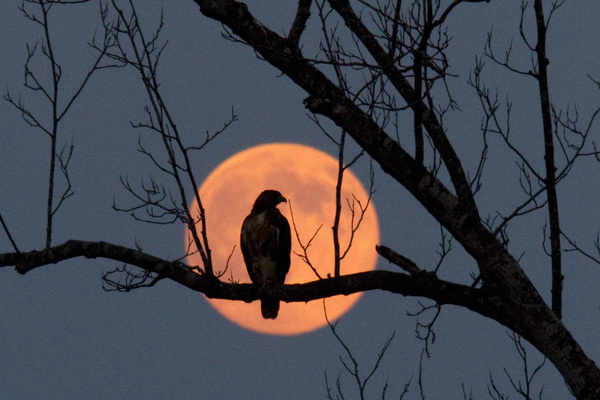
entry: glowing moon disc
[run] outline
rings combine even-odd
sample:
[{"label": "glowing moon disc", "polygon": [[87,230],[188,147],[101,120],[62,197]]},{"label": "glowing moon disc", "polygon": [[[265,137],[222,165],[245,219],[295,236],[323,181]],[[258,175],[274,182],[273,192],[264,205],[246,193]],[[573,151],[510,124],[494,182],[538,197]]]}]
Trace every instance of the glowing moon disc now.
[{"label": "glowing moon disc", "polygon": [[[308,265],[293,252],[304,254],[295,236],[289,206],[290,202],[301,242],[305,245],[320,227],[308,250],[308,257],[322,278],[334,273],[334,255],[332,233],[335,211],[335,190],[338,171],[338,161],[325,153],[310,147],[297,144],[278,143],[257,146],[238,153],[226,160],[209,175],[199,189],[201,199],[206,212],[207,229],[215,273],[224,269],[230,256],[228,269],[222,279],[245,283],[251,283],[240,251],[239,240],[242,222],[249,213],[256,197],[265,189],[278,190],[289,200],[289,204],[282,203],[278,207],[288,220],[292,229],[292,263],[285,283],[302,283],[319,279]],[[325,325],[322,300],[306,303],[282,303],[276,320],[264,320],[261,316],[259,301],[249,304],[239,301],[208,299],[209,303],[219,312],[233,322],[245,328],[264,333],[283,335],[292,335],[312,331]],[[378,221],[371,201],[358,230],[354,234],[351,248],[341,263],[341,274],[347,274],[374,269],[376,264],[375,244],[379,241]],[[356,176],[347,169],[344,174],[342,193],[342,211],[339,232],[341,251],[347,248],[351,234],[351,212],[348,204],[353,204],[354,197],[365,207],[369,195]],[[337,319],[352,307],[359,298],[360,293],[348,296],[337,296],[326,300],[328,316],[332,320]],[[202,265],[200,256],[195,253],[187,257],[188,265]],[[361,209],[355,200],[355,225]],[[194,201],[191,210],[197,213],[198,207]],[[190,243],[187,230],[185,244]]]}]

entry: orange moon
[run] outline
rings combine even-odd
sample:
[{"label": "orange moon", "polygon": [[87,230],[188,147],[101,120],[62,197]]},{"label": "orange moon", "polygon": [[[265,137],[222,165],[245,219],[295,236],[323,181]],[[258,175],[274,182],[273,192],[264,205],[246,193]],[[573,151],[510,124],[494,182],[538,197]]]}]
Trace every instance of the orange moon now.
[{"label": "orange moon", "polygon": [[[279,209],[288,220],[292,230],[292,262],[285,283],[303,283],[319,279],[309,266],[296,253],[304,254],[295,234],[290,209],[290,205],[301,241],[305,246],[321,225],[308,250],[309,260],[322,278],[334,273],[334,252],[332,228],[335,214],[335,191],[338,169],[338,160],[325,153],[304,145],[285,143],[276,143],[257,146],[238,153],[224,161],[208,176],[199,189],[200,197],[206,212],[207,231],[215,273],[223,271],[228,262],[228,269],[220,279],[243,283],[251,283],[240,251],[239,240],[242,222],[249,213],[256,198],[263,190],[270,189],[279,190],[289,201],[279,205]],[[315,330],[326,325],[322,300],[305,303],[288,303],[282,302],[278,317],[274,320],[262,319],[259,300],[249,304],[239,301],[206,299],[216,310],[231,321],[245,328],[262,333],[281,335],[295,335]],[[375,247],[379,240],[379,231],[376,213],[372,200],[358,229],[354,235],[351,248],[341,263],[341,275],[375,269],[377,259]],[[368,193],[359,180],[350,170],[345,169],[341,198],[342,208],[339,230],[340,244],[342,251],[347,248],[351,234],[352,214],[349,207],[353,202],[353,195],[364,207],[368,199]],[[326,299],[327,315],[332,321],[340,317],[356,303],[362,294],[355,294],[347,296],[337,296]],[[200,256],[195,252],[187,257],[188,265],[202,265]],[[192,212],[199,212],[195,200],[191,206]],[[191,243],[186,229],[185,243]],[[359,214],[358,210],[355,215],[354,225]],[[353,204],[359,210],[358,203]]]}]

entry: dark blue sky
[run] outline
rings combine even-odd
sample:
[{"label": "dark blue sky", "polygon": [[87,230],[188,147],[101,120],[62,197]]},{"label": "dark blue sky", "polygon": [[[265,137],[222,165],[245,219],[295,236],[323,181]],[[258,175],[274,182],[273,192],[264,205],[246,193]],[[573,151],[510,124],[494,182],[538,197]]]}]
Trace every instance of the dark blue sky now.
[{"label": "dark blue sky", "polygon": [[[326,398],[325,373],[332,382],[340,373],[347,398],[356,398],[356,391],[338,359],[344,352],[328,329],[291,337],[261,335],[233,325],[212,309],[200,294],[168,281],[127,294],[105,293],[101,286],[101,274],[120,265],[112,261],[78,259],[38,269],[22,277],[8,267],[0,272],[0,397],[15,399],[91,399],[234,398],[289,399]],[[219,129],[234,108],[239,120],[196,159],[197,176],[204,178],[220,163],[240,150],[267,142],[294,142],[307,144],[334,155],[337,150],[306,115],[302,102],[305,94],[245,46],[222,39],[222,26],[201,15],[193,1],[144,1],[137,6],[148,29],[156,26],[162,6],[166,17],[163,38],[169,40],[159,72],[162,87],[180,130],[189,136]],[[157,171],[136,149],[139,132],[132,130],[128,122],[143,119],[145,100],[141,85],[131,70],[100,70],[63,122],[59,145],[74,142],[71,176],[75,194],[56,215],[54,244],[70,239],[103,240],[130,247],[138,244],[150,254],[169,259],[183,255],[182,225],[157,226],[140,223],[110,209],[114,201],[127,203],[130,199],[118,180],[122,175],[134,182]],[[437,338],[425,363],[423,379],[428,398],[462,398],[462,383],[473,390],[474,398],[485,398],[490,374],[508,393],[510,386],[503,373],[505,367],[519,377],[521,366],[505,327],[456,307],[445,307],[436,325]],[[0,210],[21,250],[43,248],[49,138],[23,123],[18,112],[6,102],[0,102]],[[382,345],[395,330],[396,334],[368,395],[375,399],[386,381],[392,398],[412,379],[410,399],[418,397],[416,383],[422,342],[413,335],[417,319],[406,314],[420,310],[417,300],[380,292],[366,293],[337,326],[366,371],[371,368]],[[449,18],[449,34],[454,37],[449,52],[453,74],[451,89],[462,110],[447,116],[448,135],[468,169],[474,172],[481,145],[481,114],[474,91],[465,84],[476,57],[484,47],[486,33],[492,26],[500,54],[512,38],[518,43],[519,1],[493,1],[489,4],[465,4]],[[600,79],[599,3],[592,1],[568,1],[555,15],[549,36],[550,79],[553,101],[562,108],[577,106],[583,126],[599,103],[598,89],[586,75]],[[377,168],[375,203],[380,220],[382,242],[426,267],[436,264],[440,228],[407,193]],[[565,254],[564,321],[591,358],[600,360],[600,350],[597,346],[600,267],[574,254]],[[95,55],[85,43],[101,28],[97,3],[53,9],[51,25],[58,60],[62,64],[65,95],[70,94]],[[48,106],[21,86],[27,45],[42,36],[39,27],[22,17],[15,1],[0,5],[0,86],[43,114]],[[563,228],[580,243],[591,249],[600,223],[596,207],[600,168],[591,160],[580,163],[559,189]],[[540,118],[533,79],[507,73],[488,62],[485,77],[504,102],[507,95],[513,103],[512,127],[515,141],[530,155],[541,155]],[[495,138],[483,187],[477,198],[482,215],[508,211],[522,199],[515,160]],[[545,298],[549,298],[549,262],[541,246],[545,214],[541,212],[516,221],[509,230],[510,248]],[[288,31],[295,2],[253,1],[248,6],[264,24],[279,33]],[[475,267],[457,244],[440,271],[442,277],[466,284]],[[568,399],[569,393],[552,365],[547,364],[538,378],[547,399]],[[320,29],[313,15],[307,34],[307,50],[315,46]],[[527,67],[530,57],[515,46],[515,61]],[[369,177],[366,161],[352,170],[365,181]],[[0,252],[13,251],[5,235],[0,233]],[[539,354],[529,347],[532,362],[540,362]],[[391,268],[384,261],[377,268]]]}]

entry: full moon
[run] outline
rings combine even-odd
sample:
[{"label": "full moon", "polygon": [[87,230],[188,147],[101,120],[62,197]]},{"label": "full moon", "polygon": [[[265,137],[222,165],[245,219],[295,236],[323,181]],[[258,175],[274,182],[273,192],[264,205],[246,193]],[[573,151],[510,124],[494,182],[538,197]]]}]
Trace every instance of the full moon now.
[{"label": "full moon", "polygon": [[[270,189],[277,190],[289,200],[278,207],[290,224],[292,232],[291,268],[284,283],[305,283],[334,275],[334,250],[332,229],[335,215],[335,191],[338,172],[338,160],[323,152],[307,146],[288,143],[277,143],[257,146],[238,153],[224,161],[208,176],[199,189],[199,194],[205,210],[207,230],[215,273],[224,272],[222,280],[241,283],[251,283],[240,250],[240,233],[243,220],[250,212],[254,201],[263,190]],[[368,206],[357,230],[352,234],[361,214],[361,208],[367,205],[368,193],[359,180],[350,170],[345,169],[341,197],[342,206],[339,233],[341,254],[346,250],[352,237],[351,247],[341,262],[341,275],[375,269],[377,258],[374,246],[380,241],[377,217],[372,201]],[[280,335],[295,335],[315,330],[326,325],[322,300],[303,303],[281,303],[279,314],[275,320],[262,319],[259,300],[249,304],[239,301],[206,299],[218,312],[234,323],[256,332]],[[336,296],[325,300],[328,318],[335,321],[356,303],[361,293],[347,296]],[[200,257],[192,246],[186,259],[189,265],[202,265]],[[298,254],[305,256],[294,230],[294,222],[301,243],[305,246],[309,243],[306,254],[316,273]],[[192,212],[197,214],[198,207],[195,201],[191,205]],[[185,244],[191,243],[186,229]]]}]

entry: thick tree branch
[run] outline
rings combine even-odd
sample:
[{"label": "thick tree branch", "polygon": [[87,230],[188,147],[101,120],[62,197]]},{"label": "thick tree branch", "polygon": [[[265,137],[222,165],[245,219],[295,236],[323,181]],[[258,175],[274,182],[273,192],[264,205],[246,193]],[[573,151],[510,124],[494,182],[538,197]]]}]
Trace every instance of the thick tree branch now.
[{"label": "thick tree branch", "polygon": [[310,11],[312,0],[299,0],[298,5],[297,12],[293,23],[288,36],[288,40],[294,45],[298,48],[299,44],[300,38],[306,26],[306,24],[310,16]]},{"label": "thick tree branch", "polygon": [[[103,258],[132,265],[156,274],[161,278],[167,278],[208,296],[206,297],[251,302],[259,299],[259,294],[252,284],[239,284],[223,282],[210,275],[199,273],[203,270],[196,266],[188,266],[178,261],[169,261],[145,253],[141,251],[105,242],[91,242],[75,240],[70,240],[62,244],[38,251],[5,253],[0,255],[0,267],[14,266],[19,273],[24,274],[42,266],[46,266],[79,257],[92,258]],[[443,281],[431,273],[419,271],[410,276],[403,273],[388,271],[368,271],[301,284],[277,285],[267,289],[269,295],[277,297],[286,302],[305,302],[340,295],[345,295],[372,290],[383,290],[408,296],[428,297],[441,304],[451,304],[460,305],[484,314],[496,313],[493,298],[486,299],[485,291],[454,283]]]},{"label": "thick tree branch", "polygon": [[386,246],[376,246],[376,252],[390,262],[398,266],[410,274],[415,275],[420,273],[423,271],[413,261],[405,257]]}]

